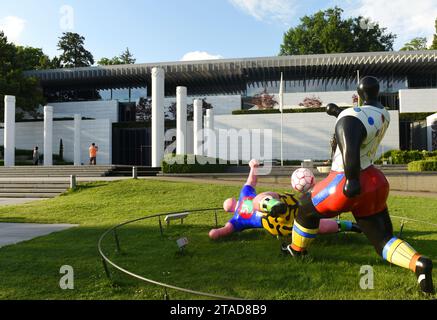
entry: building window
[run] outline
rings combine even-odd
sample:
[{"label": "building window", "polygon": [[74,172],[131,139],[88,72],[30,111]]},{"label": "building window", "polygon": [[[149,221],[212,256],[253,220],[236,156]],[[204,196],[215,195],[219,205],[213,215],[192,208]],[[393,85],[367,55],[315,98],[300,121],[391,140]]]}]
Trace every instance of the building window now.
[{"label": "building window", "polygon": [[142,87],[140,88],[131,88],[131,97],[130,102],[135,102],[139,100],[141,98],[147,98],[147,87]]},{"label": "building window", "polygon": [[102,90],[98,90],[98,92],[101,98],[101,100],[108,101],[112,100],[112,96],[111,89],[100,89]]},{"label": "building window", "polygon": [[128,88],[123,88],[121,89],[112,89],[112,100],[117,100],[121,102],[129,102],[130,100],[130,89]]}]

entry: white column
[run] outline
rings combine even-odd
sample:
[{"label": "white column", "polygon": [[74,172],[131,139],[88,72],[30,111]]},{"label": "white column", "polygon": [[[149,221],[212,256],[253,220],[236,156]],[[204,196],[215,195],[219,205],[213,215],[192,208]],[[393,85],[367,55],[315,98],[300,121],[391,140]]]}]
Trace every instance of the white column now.
[{"label": "white column", "polygon": [[214,124],[214,113],[213,109],[207,109],[206,112],[205,121],[205,125],[206,133],[205,137],[207,141],[207,151],[206,155],[209,157],[215,158],[217,156],[216,153],[216,140]]},{"label": "white column", "polygon": [[53,164],[53,107],[49,106],[45,106],[44,109],[44,166],[52,166]]},{"label": "white column", "polygon": [[201,100],[196,99],[195,101],[194,99],[193,110],[193,136],[194,146],[193,150],[194,155],[202,155],[202,144],[203,140],[202,133],[202,122],[203,116],[202,111],[203,101]]},{"label": "white column", "polygon": [[79,114],[75,114],[74,117],[74,166],[81,166],[81,124],[82,116]]},{"label": "white column", "polygon": [[187,121],[187,88],[179,86],[176,91],[176,115],[177,113],[176,120],[176,130],[177,134],[176,139],[176,154],[186,154],[186,143]]},{"label": "white column", "polygon": [[5,108],[4,117],[4,166],[15,166],[15,106],[16,100],[14,96],[10,96],[6,95],[4,101]]},{"label": "white column", "polygon": [[160,167],[163,159],[164,153],[164,128],[165,124],[164,115],[164,80],[165,74],[163,68],[153,68],[152,71],[152,167]]},{"label": "white column", "polygon": [[428,117],[427,118],[427,135],[428,147],[428,151],[432,151],[437,150],[436,143],[437,145],[437,113],[436,113]]}]

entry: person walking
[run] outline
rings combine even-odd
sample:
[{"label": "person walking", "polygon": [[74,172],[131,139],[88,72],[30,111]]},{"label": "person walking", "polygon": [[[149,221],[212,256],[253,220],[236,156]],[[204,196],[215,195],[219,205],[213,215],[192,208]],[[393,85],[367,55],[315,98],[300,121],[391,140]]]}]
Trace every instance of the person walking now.
[{"label": "person walking", "polygon": [[38,146],[36,146],[33,151],[33,165],[34,165],[38,166],[39,164],[39,156],[40,158],[39,150]]},{"label": "person walking", "polygon": [[93,144],[89,147],[90,165],[96,165],[96,161],[98,149],[98,146],[95,145],[95,143],[91,143]]}]

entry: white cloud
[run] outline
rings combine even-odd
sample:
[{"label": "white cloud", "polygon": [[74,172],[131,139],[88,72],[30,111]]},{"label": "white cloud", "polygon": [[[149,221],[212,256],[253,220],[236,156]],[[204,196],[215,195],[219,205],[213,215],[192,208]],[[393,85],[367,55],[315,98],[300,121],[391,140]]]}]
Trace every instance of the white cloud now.
[{"label": "white cloud", "polygon": [[297,4],[296,0],[228,0],[232,5],[246,13],[252,16],[256,19],[260,21],[276,22],[278,21],[284,24],[289,25],[296,12],[296,8]]},{"label": "white cloud", "polygon": [[354,16],[359,15],[370,18],[373,21],[378,22],[381,27],[386,27],[388,31],[398,35],[395,45],[395,49],[402,47],[404,43],[416,37],[427,37],[430,43],[435,30],[434,24],[437,17],[437,6],[435,0],[402,0],[392,1],[370,0],[358,0],[354,8],[347,12]]},{"label": "white cloud", "polygon": [[181,61],[190,61],[205,60],[209,60],[222,59],[223,57],[224,56],[211,54],[210,53],[203,51],[193,51],[185,54],[181,59]]},{"label": "white cloud", "polygon": [[15,16],[6,16],[8,17],[1,18],[0,21],[0,30],[2,30],[8,38],[8,40],[12,42],[16,42],[20,40],[19,39],[25,28],[26,21],[25,20]]}]

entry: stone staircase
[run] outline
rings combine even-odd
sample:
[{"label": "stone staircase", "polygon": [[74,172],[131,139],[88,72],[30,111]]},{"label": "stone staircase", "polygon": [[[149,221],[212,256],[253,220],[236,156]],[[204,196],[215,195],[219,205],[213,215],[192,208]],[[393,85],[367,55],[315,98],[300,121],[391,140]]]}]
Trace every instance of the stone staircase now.
[{"label": "stone staircase", "polygon": [[[108,176],[115,177],[131,177],[132,175],[132,170],[133,166],[123,166],[117,165],[112,168],[108,174]],[[161,170],[161,168],[145,167],[138,166],[137,168],[138,176],[141,177],[152,176],[156,176]]]},{"label": "stone staircase", "polygon": [[[74,175],[78,178],[86,179],[87,178],[112,177],[132,177],[132,166],[82,166],[78,167],[70,166],[53,166],[49,167],[39,166],[17,166],[15,167],[0,167],[0,198],[52,198],[65,192],[70,187],[69,176]],[[138,176],[156,176],[159,172],[161,168],[138,167]]]},{"label": "stone staircase", "polygon": [[52,166],[48,167],[40,166],[18,166],[14,167],[0,167],[0,178],[16,177],[68,177],[71,175],[75,175],[78,177],[103,177],[108,175],[113,168],[113,166],[82,166],[78,167],[70,166]]},{"label": "stone staircase", "polygon": [[12,180],[8,180],[0,179],[0,198],[52,198],[57,196],[65,192],[69,187],[69,182],[67,179],[61,180],[24,180],[20,179]]}]

